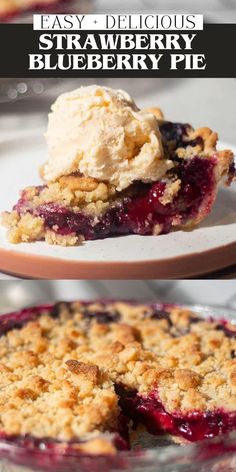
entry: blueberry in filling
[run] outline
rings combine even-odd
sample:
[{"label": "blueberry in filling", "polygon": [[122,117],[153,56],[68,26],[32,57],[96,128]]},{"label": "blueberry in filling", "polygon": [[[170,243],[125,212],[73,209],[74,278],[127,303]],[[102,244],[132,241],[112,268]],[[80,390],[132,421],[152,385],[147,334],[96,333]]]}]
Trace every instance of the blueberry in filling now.
[{"label": "blueberry in filling", "polygon": [[102,311],[87,310],[85,309],[83,313],[83,316],[88,319],[91,320],[96,319],[97,322],[101,324],[108,324],[113,322],[115,323],[119,321],[120,320],[120,316],[118,312]]},{"label": "blueberry in filling", "polygon": [[[176,176],[181,179],[182,184],[178,193],[171,203],[163,204],[162,199],[166,189],[166,182],[161,182],[150,184],[138,183],[138,193],[133,196],[121,198],[119,202],[112,203],[110,208],[103,214],[95,217],[82,211],[75,212],[52,202],[42,204],[33,211],[33,215],[43,218],[45,227],[63,235],[74,233],[82,236],[86,239],[94,239],[107,237],[109,235],[136,233],[142,235],[152,234],[158,224],[160,228],[160,233],[168,233],[175,221],[184,224],[190,219],[195,217],[205,199],[209,196],[207,205],[210,207],[212,203],[212,194],[215,182],[214,175],[214,159],[204,160],[196,157],[189,161],[185,161],[179,164]],[[20,201],[19,206],[15,207],[17,211],[21,213],[23,211],[22,202]]]}]

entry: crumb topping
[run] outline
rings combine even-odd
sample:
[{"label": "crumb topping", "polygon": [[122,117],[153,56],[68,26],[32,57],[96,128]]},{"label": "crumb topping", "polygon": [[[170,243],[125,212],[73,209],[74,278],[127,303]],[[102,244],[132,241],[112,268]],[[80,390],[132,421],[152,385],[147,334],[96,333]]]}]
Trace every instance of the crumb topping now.
[{"label": "crumb topping", "polygon": [[113,384],[104,370],[100,372],[97,366],[76,360],[80,357],[79,352],[84,350],[85,346],[82,342],[86,335],[79,329],[72,329],[76,323],[72,320],[63,323],[63,315],[56,321],[45,313],[36,321],[29,322],[20,329],[13,329],[0,338],[0,353],[1,357],[0,374],[1,383],[0,402],[0,428],[8,434],[21,435],[30,434],[36,437],[50,437],[62,440],[70,440],[76,438],[87,439],[105,431],[116,430],[119,411],[118,403]]}]

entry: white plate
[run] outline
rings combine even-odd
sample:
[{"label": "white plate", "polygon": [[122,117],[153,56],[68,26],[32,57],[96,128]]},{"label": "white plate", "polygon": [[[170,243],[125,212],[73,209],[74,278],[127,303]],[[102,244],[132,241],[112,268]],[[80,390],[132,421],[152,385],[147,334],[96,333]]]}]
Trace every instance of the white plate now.
[{"label": "white plate", "polygon": [[[7,241],[5,228],[0,228],[0,270],[26,276],[37,278],[149,278],[153,277],[162,278],[180,278],[202,274],[236,263],[236,184],[231,189],[225,188],[220,189],[214,209],[207,219],[196,229],[190,232],[179,231],[157,237],[153,236],[141,236],[133,235],[86,242],[81,247],[70,247],[50,246],[42,242],[13,245]],[[6,139],[0,143],[0,211],[8,209],[17,201],[20,189],[26,186],[40,183],[38,168],[46,160],[47,152],[44,137],[35,132]],[[236,150],[233,146],[221,143],[219,147]]]}]

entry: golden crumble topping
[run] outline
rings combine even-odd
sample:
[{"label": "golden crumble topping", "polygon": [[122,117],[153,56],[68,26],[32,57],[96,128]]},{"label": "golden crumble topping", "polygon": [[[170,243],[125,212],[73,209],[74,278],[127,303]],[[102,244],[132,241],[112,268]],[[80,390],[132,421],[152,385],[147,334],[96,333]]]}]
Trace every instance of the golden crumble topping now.
[{"label": "golden crumble topping", "polygon": [[1,216],[1,221],[3,225],[8,229],[8,239],[11,243],[16,244],[22,242],[29,242],[43,239],[45,233],[44,226],[43,218],[32,216],[29,212],[22,215],[18,215],[17,211],[13,210],[12,212],[3,212]]},{"label": "golden crumble topping", "polygon": [[[85,347],[78,342],[79,337],[84,338],[84,334],[79,330],[73,335],[73,322],[68,321],[64,325],[60,320],[55,321],[45,313],[36,321],[29,322],[19,330],[12,330],[0,338],[0,352],[1,356],[0,373],[1,384],[0,403],[0,418],[1,429],[10,434],[18,435],[31,434],[35,437],[51,437],[63,440],[69,440],[75,438],[86,438],[103,431],[117,429],[117,419],[119,411],[113,385],[105,371],[94,365],[77,361],[80,352]],[[72,337],[76,337],[76,343]],[[71,332],[71,336],[66,334]]]},{"label": "golden crumble topping", "polygon": [[[99,434],[118,430],[120,409],[116,385],[123,385],[126,390],[135,391],[144,398],[154,391],[167,413],[186,415],[194,411],[202,412],[222,410],[232,412],[236,411],[236,331],[234,326],[200,318],[187,309],[176,307],[160,308],[154,306],[121,302],[97,303],[84,304],[76,302],[58,304],[51,309],[38,310],[38,315],[20,327],[11,329],[0,337],[0,379],[1,383],[0,398],[0,428],[8,435],[29,435],[40,438],[49,437],[65,441],[77,438],[84,441],[95,441],[94,449],[102,440]],[[104,448],[109,448],[109,442],[105,441]]]}]

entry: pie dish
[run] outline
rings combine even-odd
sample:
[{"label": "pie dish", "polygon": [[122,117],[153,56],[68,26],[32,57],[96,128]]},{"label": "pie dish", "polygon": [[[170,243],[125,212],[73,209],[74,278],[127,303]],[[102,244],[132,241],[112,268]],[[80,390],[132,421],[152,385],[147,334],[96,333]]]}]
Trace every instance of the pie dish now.
[{"label": "pie dish", "polygon": [[1,449],[5,443],[5,454],[11,445],[22,449],[16,461],[25,462],[28,453],[35,465],[50,465],[50,457],[57,466],[61,457],[69,454],[74,460],[86,457],[120,457],[118,452],[131,448],[140,433],[155,437],[161,436],[182,444],[192,443],[220,436],[236,430],[236,380],[236,327],[224,319],[205,318],[187,308],[174,305],[112,301],[78,302],[43,305],[2,316],[0,320],[0,349],[1,357],[0,372],[2,388],[0,394],[0,435]]},{"label": "pie dish", "polygon": [[[99,153],[103,150],[104,157],[99,155],[99,165],[91,157],[95,152],[91,144],[89,160],[84,167],[69,166],[67,171],[62,153],[73,148],[76,137],[69,118],[63,122],[60,115],[54,111],[54,120],[58,129],[49,128],[50,134],[49,142],[54,156],[48,178],[42,185],[28,187],[24,189],[12,212],[4,212],[2,222],[8,229],[8,235],[10,242],[14,243],[44,240],[48,243],[69,246],[81,244],[85,240],[105,238],[116,235],[136,234],[143,235],[157,235],[180,229],[191,229],[202,221],[210,212],[215,200],[219,184],[224,180],[228,186],[235,177],[235,166],[233,153],[229,150],[217,151],[217,134],[208,128],[193,129],[190,125],[165,121],[159,108],[149,109],[148,113],[140,112],[127,98],[122,96],[122,105],[116,106],[115,111],[108,116],[121,115],[120,108],[131,110],[135,118],[132,122],[141,121],[139,113],[144,121],[152,120],[150,135],[140,138],[137,131],[134,139],[130,131],[123,139],[127,157],[120,164],[124,166],[127,162],[134,174],[133,178],[125,172],[109,173],[109,163],[111,170],[113,165],[111,150],[107,144],[111,133],[113,141],[116,130],[115,125],[112,131],[104,129],[107,135],[99,149]],[[108,109],[117,98],[115,92],[106,92],[107,88],[97,88],[87,94],[95,94],[97,101],[102,93],[107,93],[108,99],[104,100]],[[146,159],[145,152],[148,160],[154,157],[153,162],[147,164],[147,176],[141,166]],[[155,166],[162,177],[154,179],[151,174],[156,159]],[[64,132],[59,126],[59,122],[67,127],[66,141],[59,135]],[[88,125],[84,132],[90,136],[95,131]],[[44,178],[47,165],[40,170]],[[142,160],[137,161],[138,167],[134,165],[135,160],[142,155]],[[107,179],[97,178],[93,175],[105,175]],[[55,169],[60,163],[62,169],[55,173]],[[77,157],[80,150],[78,143],[75,152]],[[110,161],[105,162],[105,156],[109,153]],[[158,143],[155,156],[153,148]],[[120,128],[120,122],[117,126],[117,135]],[[154,131],[156,142],[152,141]],[[118,173],[119,180],[113,178]],[[102,133],[95,138],[101,139]],[[75,98],[70,96],[70,103]],[[74,121],[75,109],[72,112]],[[84,111],[84,122],[87,119]],[[102,104],[101,111],[106,107]],[[78,131],[78,121],[75,128]],[[71,132],[71,142],[68,136]],[[106,103],[110,99],[111,105]]]}]

